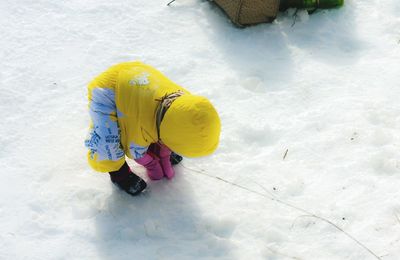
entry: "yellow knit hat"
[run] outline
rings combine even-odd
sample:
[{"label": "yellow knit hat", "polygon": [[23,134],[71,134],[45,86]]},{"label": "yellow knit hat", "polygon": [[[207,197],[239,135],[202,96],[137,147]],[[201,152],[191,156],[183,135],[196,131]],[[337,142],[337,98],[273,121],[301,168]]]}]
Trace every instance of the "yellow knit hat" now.
[{"label": "yellow knit hat", "polygon": [[215,151],[218,145],[221,128],[220,120],[217,112],[209,100],[204,97],[188,94],[184,94],[173,101],[173,102],[166,112],[160,126],[160,137],[162,142],[173,151],[178,154],[187,157],[197,157],[209,155]]}]

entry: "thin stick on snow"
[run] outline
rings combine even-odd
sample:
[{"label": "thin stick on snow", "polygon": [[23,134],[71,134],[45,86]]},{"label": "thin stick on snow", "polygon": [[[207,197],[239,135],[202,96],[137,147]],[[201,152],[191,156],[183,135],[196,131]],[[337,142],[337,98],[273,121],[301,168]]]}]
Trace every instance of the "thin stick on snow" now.
[{"label": "thin stick on snow", "polygon": [[196,172],[197,173],[220,181],[236,187],[269,199],[276,202],[299,211],[306,214],[305,216],[315,218],[320,220],[332,226],[344,234],[368,252],[377,259],[381,260],[381,258],[370,249],[349,233],[328,219],[317,215],[304,209],[291,204],[274,197],[265,194],[248,188],[239,184],[226,180],[220,177],[207,174],[204,170],[200,170],[192,169],[187,167],[182,164],[182,167],[192,172]]},{"label": "thin stick on snow", "polygon": [[298,17],[298,13],[297,15],[298,11],[298,9],[296,9],[293,15],[293,22],[291,26],[292,28],[294,26]]},{"label": "thin stick on snow", "polygon": [[394,214],[396,218],[400,225],[400,219],[398,214],[396,213],[394,213]]},{"label": "thin stick on snow", "polygon": [[286,149],[285,153],[284,154],[283,159],[284,161],[288,153],[289,149]]},{"label": "thin stick on snow", "polygon": [[267,246],[265,247],[274,254],[277,255],[283,256],[287,258],[298,260],[301,260],[301,258],[296,257],[285,254],[278,251]]},{"label": "thin stick on snow", "polygon": [[176,1],[177,0],[173,0],[171,1],[166,5],[168,6],[172,3]]}]

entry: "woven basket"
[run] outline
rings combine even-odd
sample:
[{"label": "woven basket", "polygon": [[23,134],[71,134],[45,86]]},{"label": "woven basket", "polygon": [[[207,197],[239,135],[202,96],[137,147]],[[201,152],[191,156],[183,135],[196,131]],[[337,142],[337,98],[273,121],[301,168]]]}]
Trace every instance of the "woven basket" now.
[{"label": "woven basket", "polygon": [[215,3],[223,9],[235,25],[241,26],[252,25],[260,23],[265,23],[272,22],[276,18],[279,8],[279,0],[214,0]]}]

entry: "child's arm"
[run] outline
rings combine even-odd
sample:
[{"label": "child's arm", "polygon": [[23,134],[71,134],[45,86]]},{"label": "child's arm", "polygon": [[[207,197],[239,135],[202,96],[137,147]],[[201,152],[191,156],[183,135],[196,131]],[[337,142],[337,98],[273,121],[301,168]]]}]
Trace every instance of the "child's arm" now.
[{"label": "child's arm", "polygon": [[117,120],[117,112],[115,103],[114,90],[111,88],[106,88],[97,87],[89,89],[89,109],[92,122],[91,128],[88,136],[85,142],[85,146],[89,149],[88,160],[89,158],[89,163],[95,171],[106,172],[116,171],[121,168],[125,161],[125,154],[122,148],[120,140],[120,131]]}]

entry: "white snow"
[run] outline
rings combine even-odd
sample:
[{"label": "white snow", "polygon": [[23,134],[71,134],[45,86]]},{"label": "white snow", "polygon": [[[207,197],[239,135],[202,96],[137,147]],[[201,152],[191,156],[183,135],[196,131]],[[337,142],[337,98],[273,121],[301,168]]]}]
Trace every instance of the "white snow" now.
[{"label": "white snow", "polygon": [[[54,1],[2,0],[0,4],[0,107],[2,114],[0,129],[0,259],[351,259],[400,259],[400,17],[400,2],[396,0],[346,0],[344,8],[318,12],[312,15],[299,11],[294,27],[290,13],[281,14],[274,23],[240,29],[233,27],[222,12],[207,1],[178,0],[167,8],[167,1],[127,0]],[[112,64],[139,59],[157,68],[173,80],[195,93],[209,97],[220,113],[223,129],[220,147],[213,156],[196,160],[186,159],[177,169],[177,177],[171,181],[149,182],[149,193],[134,199],[113,188],[107,174],[94,173],[86,163],[86,151],[83,145],[88,126],[86,83]],[[131,165],[147,180],[143,169]],[[336,225],[359,243],[332,225]]]}]

